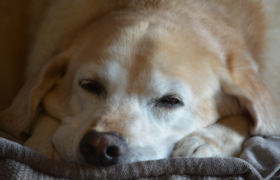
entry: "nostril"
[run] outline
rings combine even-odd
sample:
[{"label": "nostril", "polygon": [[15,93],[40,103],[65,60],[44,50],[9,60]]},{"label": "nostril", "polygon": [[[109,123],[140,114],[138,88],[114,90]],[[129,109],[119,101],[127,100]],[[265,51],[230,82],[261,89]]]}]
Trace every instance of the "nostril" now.
[{"label": "nostril", "polygon": [[116,146],[109,146],[106,150],[106,155],[107,155],[111,157],[117,157],[121,155],[122,153],[120,149]]}]

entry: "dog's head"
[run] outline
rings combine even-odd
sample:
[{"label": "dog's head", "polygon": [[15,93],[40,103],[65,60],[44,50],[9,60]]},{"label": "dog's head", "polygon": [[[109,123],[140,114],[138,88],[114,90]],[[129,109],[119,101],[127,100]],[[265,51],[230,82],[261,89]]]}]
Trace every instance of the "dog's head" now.
[{"label": "dog's head", "polygon": [[53,136],[53,143],[64,160],[71,162],[86,163],[105,166],[144,160],[158,159],[168,157],[174,146],[181,138],[194,131],[214,123],[220,118],[248,110],[254,118],[254,122],[251,128],[251,133],[268,134],[277,134],[274,123],[278,105],[273,96],[259,78],[257,74],[257,69],[239,32],[225,27],[221,22],[213,22],[212,26],[202,21],[198,21],[196,16],[185,12],[175,15],[161,11],[153,13],[129,10],[125,10],[107,16],[89,26],[74,39],[70,46],[49,61],[37,76],[27,82],[16,98],[12,106],[1,114],[0,118],[1,129],[18,137],[33,119],[38,105],[42,102],[44,109],[53,117],[61,121],[61,125]]}]

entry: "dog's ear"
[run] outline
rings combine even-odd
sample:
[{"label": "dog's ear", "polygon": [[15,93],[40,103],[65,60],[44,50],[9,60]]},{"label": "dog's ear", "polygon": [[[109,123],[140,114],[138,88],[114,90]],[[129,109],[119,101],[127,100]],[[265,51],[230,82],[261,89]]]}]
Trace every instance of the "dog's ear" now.
[{"label": "dog's ear", "polygon": [[26,127],[31,123],[36,113],[37,108],[41,101],[48,91],[52,88],[56,81],[61,75],[65,70],[68,62],[68,58],[64,53],[55,57],[46,64],[37,75],[27,81],[18,94],[15,98],[12,104],[9,108],[4,111],[0,113],[0,130],[10,134],[17,138],[24,140],[26,139],[23,132]]},{"label": "dog's ear", "polygon": [[221,84],[223,91],[231,95],[238,97],[239,101],[244,104],[254,120],[254,121],[250,128],[250,132],[253,134],[266,135],[280,135],[280,105],[279,101],[275,95],[271,92],[261,79],[258,73],[258,68],[255,62],[249,54],[244,53],[234,53],[234,55],[229,56],[226,63],[227,67],[228,76],[223,76]]}]

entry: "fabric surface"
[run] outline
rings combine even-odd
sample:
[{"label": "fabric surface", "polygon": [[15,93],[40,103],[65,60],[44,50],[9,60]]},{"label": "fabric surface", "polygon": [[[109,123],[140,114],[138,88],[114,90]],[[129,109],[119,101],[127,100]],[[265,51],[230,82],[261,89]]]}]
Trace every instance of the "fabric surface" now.
[{"label": "fabric surface", "polygon": [[265,138],[256,136],[251,138],[245,143],[243,152],[239,158],[171,158],[159,160],[132,163],[132,164],[119,165],[106,168],[99,168],[59,162],[47,158],[17,143],[1,138],[0,139],[0,179],[22,179],[26,180],[35,179],[45,180],[62,179],[105,179],[109,180],[128,179],[148,180],[161,179],[166,180],[173,179],[177,180],[202,179],[212,180],[213,179],[232,179],[236,180],[247,179],[280,179],[280,137],[269,137]]}]

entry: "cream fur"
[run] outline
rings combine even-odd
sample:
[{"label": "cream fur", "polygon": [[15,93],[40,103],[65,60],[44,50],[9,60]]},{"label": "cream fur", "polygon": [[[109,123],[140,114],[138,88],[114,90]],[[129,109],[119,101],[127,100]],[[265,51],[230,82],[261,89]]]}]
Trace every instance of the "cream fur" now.
[{"label": "cream fur", "polygon": [[[86,164],[78,148],[81,139],[88,131],[95,130],[101,132],[117,132],[122,135],[128,145],[128,151],[125,158],[120,160],[120,164],[140,161],[182,156],[201,157],[226,157],[239,155],[243,144],[250,134],[271,135],[280,135],[280,106],[278,97],[280,96],[280,55],[278,50],[280,46],[280,3],[276,0],[267,1],[249,0],[244,1],[202,0],[169,1],[165,0],[152,1],[148,0],[131,1],[87,0],[82,1],[72,0],[45,0],[42,4],[32,0],[30,7],[30,25],[29,32],[32,43],[26,75],[28,80],[10,108],[0,114],[0,129],[18,137],[34,120],[37,106],[42,103],[47,114],[41,114],[32,124],[30,136],[25,145],[48,157],[60,160],[59,154],[64,161]],[[106,98],[101,98],[84,90],[79,84],[80,81],[98,79],[106,88]],[[156,107],[155,102],[162,97],[171,94],[183,102],[181,106],[176,108]],[[20,109],[14,116],[15,109]],[[41,133],[45,128],[47,133]]]}]

